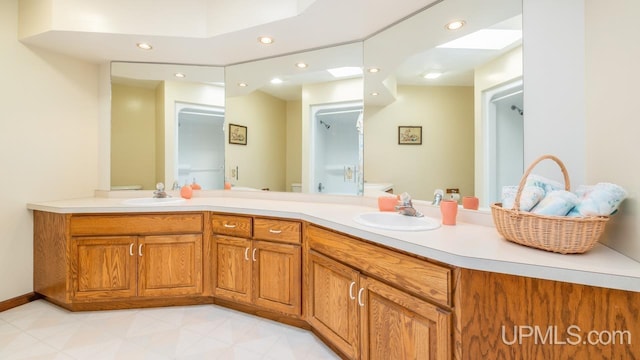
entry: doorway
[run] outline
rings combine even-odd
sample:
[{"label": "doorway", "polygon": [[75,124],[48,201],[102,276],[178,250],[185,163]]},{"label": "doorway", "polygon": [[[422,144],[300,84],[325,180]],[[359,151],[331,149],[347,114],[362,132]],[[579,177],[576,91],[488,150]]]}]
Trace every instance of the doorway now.
[{"label": "doorway", "polygon": [[205,190],[224,189],[225,142],[224,125],[224,109],[215,107],[189,104],[176,104],[177,134],[177,169],[175,169],[175,178],[179,185],[190,184],[195,181]]}]

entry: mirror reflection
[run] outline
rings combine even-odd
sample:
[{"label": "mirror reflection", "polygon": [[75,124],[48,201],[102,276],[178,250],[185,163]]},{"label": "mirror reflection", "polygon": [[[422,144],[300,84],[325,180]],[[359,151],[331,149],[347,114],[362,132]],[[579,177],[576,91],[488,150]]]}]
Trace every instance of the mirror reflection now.
[{"label": "mirror reflection", "polygon": [[[114,187],[153,189],[158,180],[166,183],[216,180],[210,186],[218,189],[223,178],[234,185],[234,189],[284,191],[323,192],[333,180],[342,182],[348,189],[328,189],[333,193],[354,193],[376,195],[386,192],[409,192],[413,198],[431,200],[435,189],[457,189],[462,196],[475,194],[486,205],[498,196],[501,185],[517,183],[522,172],[522,127],[524,108],[522,101],[522,46],[518,36],[499,47],[490,49],[474,40],[464,45],[445,44],[483,30],[515,30],[521,34],[521,2],[511,0],[491,0],[481,3],[470,0],[448,0],[435,5],[361,42],[222,67],[186,66],[189,70],[199,70],[208,75],[201,81],[192,76],[177,80],[173,64],[112,64],[112,183]],[[208,114],[193,116],[223,119],[224,140],[217,156],[223,151],[224,165],[212,160],[205,166],[196,161],[179,158],[179,111],[182,107],[188,112],[200,111]],[[354,158],[336,160],[325,150],[313,150],[324,141],[313,136],[322,132],[335,138],[342,134],[341,126],[355,131],[349,141],[360,153]],[[337,79],[326,69],[355,69],[362,72]],[[458,31],[446,30],[444,25],[454,19],[465,21]],[[231,129],[242,132],[245,141],[229,141]],[[324,167],[329,178],[321,178],[319,167]],[[335,153],[353,153],[345,148]],[[213,159],[217,155],[211,154],[202,158]],[[324,165],[318,155],[326,155]]]}]

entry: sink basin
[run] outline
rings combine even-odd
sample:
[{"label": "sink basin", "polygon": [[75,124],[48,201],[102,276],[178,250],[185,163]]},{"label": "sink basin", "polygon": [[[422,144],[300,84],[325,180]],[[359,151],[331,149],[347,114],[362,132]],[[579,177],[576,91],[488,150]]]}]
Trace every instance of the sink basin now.
[{"label": "sink basin", "polygon": [[143,206],[150,205],[161,205],[176,204],[180,203],[185,202],[185,199],[178,197],[169,197],[165,198],[132,198],[124,200],[122,203],[128,205],[139,205]]},{"label": "sink basin", "polygon": [[369,212],[367,213],[362,213],[354,217],[354,221],[360,224],[371,227],[385,230],[408,231],[420,231],[437,229],[440,225],[439,221],[435,219],[427,217],[415,217],[402,215],[394,212]]}]

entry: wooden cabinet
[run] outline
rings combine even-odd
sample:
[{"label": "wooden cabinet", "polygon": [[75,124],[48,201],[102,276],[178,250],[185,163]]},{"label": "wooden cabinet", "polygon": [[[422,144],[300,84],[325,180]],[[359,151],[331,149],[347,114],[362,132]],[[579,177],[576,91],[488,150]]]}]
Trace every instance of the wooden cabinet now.
[{"label": "wooden cabinet", "polygon": [[[309,225],[307,229],[306,245],[305,274],[306,314],[308,323],[349,359],[450,359],[452,352],[452,317],[448,304],[449,296],[450,269],[396,253],[387,254],[385,249],[362,243],[355,239]],[[413,282],[415,273],[429,273],[421,285]],[[435,304],[425,299],[440,299],[442,304]],[[427,282],[430,277],[436,279],[432,285]],[[388,283],[377,280],[373,276],[379,276]]]},{"label": "wooden cabinet", "polygon": [[212,225],[215,261],[214,296],[224,299],[250,304],[285,314],[301,316],[301,226],[300,222],[261,218],[255,218],[232,215],[216,215],[212,215]]},{"label": "wooden cabinet", "polygon": [[[148,214],[55,214],[34,212],[34,287],[37,292],[60,305],[73,309],[99,309],[162,304],[202,303],[194,298],[203,295],[204,271],[204,213]],[[148,302],[149,299],[176,299],[163,302]]]}]

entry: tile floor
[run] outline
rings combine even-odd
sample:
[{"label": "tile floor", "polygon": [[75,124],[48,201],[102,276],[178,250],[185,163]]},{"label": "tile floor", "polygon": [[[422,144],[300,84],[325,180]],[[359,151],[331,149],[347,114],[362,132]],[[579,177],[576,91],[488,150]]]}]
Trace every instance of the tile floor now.
[{"label": "tile floor", "polygon": [[152,359],[156,360],[171,359],[276,359],[280,360],[295,359],[338,359],[338,357],[311,333],[307,331],[225,308],[209,305],[92,312],[70,312],[43,300],[39,300],[0,313],[0,359],[88,359],[92,360],[111,359]]}]

